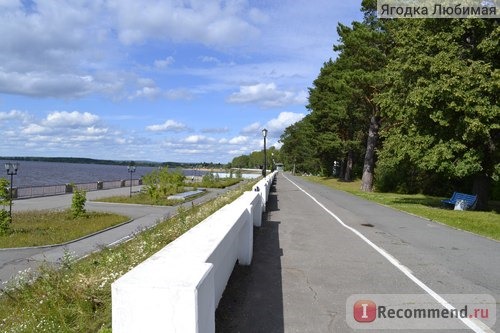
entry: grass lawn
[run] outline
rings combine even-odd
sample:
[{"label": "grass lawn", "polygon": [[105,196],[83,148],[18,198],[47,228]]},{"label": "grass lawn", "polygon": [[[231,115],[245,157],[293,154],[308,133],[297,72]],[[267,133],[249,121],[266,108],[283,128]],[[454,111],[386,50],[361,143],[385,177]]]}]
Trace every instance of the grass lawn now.
[{"label": "grass lawn", "polygon": [[[174,206],[180,204],[184,202],[188,202],[198,198],[208,193],[205,191],[197,195],[192,196],[184,200],[170,200],[166,198],[162,198],[158,200],[153,200],[148,194],[144,192],[137,193],[130,196],[117,196],[102,198],[93,201],[106,202],[132,204],[154,205],[163,206]],[[204,183],[200,182],[196,183],[187,183],[185,187],[194,188],[225,188],[239,183],[242,179],[228,178],[222,178],[222,179],[209,183]],[[178,193],[181,193],[189,190],[185,189]]]},{"label": "grass lawn", "polygon": [[251,190],[252,182],[235,190],[230,191],[204,204],[187,209],[181,209],[177,215],[159,224],[153,228],[140,233],[129,241],[112,248],[107,248],[78,261],[71,260],[70,255],[63,260],[61,270],[46,266],[36,273],[37,279],[30,273],[24,274],[18,281],[5,285],[0,285],[0,332],[88,332],[111,333],[111,283],[207,217],[234,200],[247,190]]},{"label": "grass lawn", "polygon": [[125,196],[115,196],[103,198],[98,199],[93,201],[129,204],[155,205],[160,206],[174,206],[186,201],[189,201],[194,199],[205,194],[206,193],[201,193],[200,195],[183,200],[170,200],[166,198],[162,198],[156,201],[154,200],[146,193],[141,192],[134,194],[130,197],[129,195]]},{"label": "grass lawn", "polygon": [[341,182],[336,179],[326,178],[311,176],[304,179],[323,184],[336,189],[348,192],[366,199],[435,221],[460,229],[498,240],[500,240],[500,215],[498,212],[500,209],[500,202],[490,202],[490,206],[495,209],[489,212],[467,211],[456,211],[442,208],[441,201],[444,198],[428,196],[420,194],[410,195],[392,193],[362,192],[360,189],[361,181],[347,182]]},{"label": "grass lawn", "polygon": [[79,238],[106,228],[130,220],[127,217],[114,214],[90,212],[84,217],[73,219],[69,210],[63,211],[34,211],[13,213],[13,220],[10,231],[7,235],[0,236],[0,248],[21,247],[58,244]]},{"label": "grass lawn", "polygon": [[237,184],[243,180],[240,178],[218,178],[220,179],[215,179],[212,181],[206,181],[191,183],[187,183],[186,186],[200,187],[211,188],[224,188]]}]

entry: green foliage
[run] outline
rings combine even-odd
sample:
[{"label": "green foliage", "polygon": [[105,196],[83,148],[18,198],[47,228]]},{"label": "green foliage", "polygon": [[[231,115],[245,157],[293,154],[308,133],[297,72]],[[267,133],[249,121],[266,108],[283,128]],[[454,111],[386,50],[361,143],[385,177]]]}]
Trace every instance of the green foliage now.
[{"label": "green foliage", "polygon": [[4,178],[0,178],[0,205],[2,205],[4,206],[9,204],[10,200],[9,186],[9,182],[8,180]]},{"label": "green foliage", "polygon": [[225,188],[232,185],[239,183],[242,179],[241,177],[231,178],[221,178],[217,173],[207,172],[202,178],[202,179],[201,183],[190,184],[195,186],[196,187],[219,188]]},{"label": "green foliage", "polygon": [[[264,154],[263,149],[260,151],[255,151],[248,155],[242,155],[234,158],[230,164],[232,168],[259,168],[263,165],[264,161]],[[272,166],[273,159],[277,163],[282,162],[282,157],[283,155],[280,150],[277,149],[273,146],[266,148],[266,153],[268,168]]]},{"label": "green foliage", "polygon": [[11,224],[11,219],[9,213],[5,209],[1,209],[0,212],[0,236],[3,236],[9,233]]},{"label": "green foliage", "polygon": [[[10,201],[10,195],[8,187],[10,182],[4,178],[0,178],[0,205],[4,206],[9,205]],[[0,236],[7,234],[9,232],[11,220],[9,213],[3,207],[0,211]]]},{"label": "green foliage", "polygon": [[143,184],[145,185],[145,189],[149,196],[157,203],[170,195],[175,194],[180,192],[183,187],[185,177],[180,169],[173,172],[169,171],[168,166],[160,169],[153,171],[143,177]]},{"label": "green foliage", "polygon": [[250,156],[248,155],[242,155],[232,159],[231,165],[232,167],[241,168],[248,168],[252,167],[252,163],[250,160]]},{"label": "green foliage", "polygon": [[68,249],[64,249],[63,257],[60,258],[59,262],[62,268],[65,269],[71,269],[73,265],[76,260],[76,258],[73,253],[71,253]]},{"label": "green foliage", "polygon": [[[466,19],[440,20],[398,20],[392,32],[395,44],[390,61],[386,69],[386,89],[379,95],[378,100],[386,119],[386,125],[383,130],[384,146],[379,155],[380,163],[400,167],[399,163],[408,163],[409,167],[423,172],[441,175],[445,179],[463,180],[469,178],[479,179],[486,176],[490,182],[495,173],[495,165],[500,162],[500,153],[498,147],[500,140],[500,74],[499,67],[500,51],[498,47],[500,31],[497,20]],[[488,188],[478,189],[481,201],[485,201],[484,195]],[[422,188],[416,183],[416,189]]]},{"label": "green foliage", "polygon": [[211,172],[207,172],[202,178],[202,185],[208,187],[212,187],[216,182],[220,178],[218,174],[215,174]]},{"label": "green foliage", "polygon": [[489,186],[500,174],[500,33],[499,21],[483,19],[451,19],[377,20],[375,1],[365,0],[361,3],[364,14],[364,22],[355,22],[350,26],[338,24],[339,43],[333,47],[339,53],[336,59],[325,62],[309,93],[309,115],[286,129],[281,138],[283,159],[288,166],[295,165],[299,171],[329,175],[334,161],[340,161],[344,180],[354,178],[363,172],[363,189],[370,191],[374,174],[377,190],[407,193],[426,193],[442,195],[458,189],[480,195],[478,207],[484,208],[489,193],[495,194],[497,190]]},{"label": "green foliage", "polygon": [[459,189],[461,184],[454,179],[450,179],[444,174],[435,173],[415,168],[408,160],[402,161],[396,164],[390,164],[388,160],[381,159],[377,167],[377,176],[375,180],[375,189],[380,192],[391,192],[403,194],[410,194],[423,193],[438,196],[447,196],[455,190]]},{"label": "green foliage", "polygon": [[280,139],[283,144],[281,148],[281,153],[283,163],[291,168],[295,167],[295,172],[303,172],[318,173],[322,168],[322,161],[318,155],[317,148],[319,146],[317,134],[311,121],[311,116],[309,115],[300,121],[286,128]]},{"label": "green foliage", "polygon": [[85,204],[87,199],[86,198],[86,193],[84,190],[80,190],[75,186],[73,186],[73,193],[72,200],[71,209],[72,218],[77,219],[75,218],[85,217],[86,215]]}]

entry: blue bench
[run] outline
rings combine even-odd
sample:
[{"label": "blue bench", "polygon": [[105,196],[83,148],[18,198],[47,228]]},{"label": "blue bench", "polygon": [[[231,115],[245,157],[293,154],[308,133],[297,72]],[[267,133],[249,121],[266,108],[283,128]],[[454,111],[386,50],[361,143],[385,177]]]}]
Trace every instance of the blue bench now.
[{"label": "blue bench", "polygon": [[465,201],[466,205],[466,210],[472,210],[475,208],[477,200],[477,195],[474,195],[466,194],[458,192],[454,192],[451,198],[450,199],[442,200],[442,203],[446,206],[455,206],[456,202],[460,200]]}]

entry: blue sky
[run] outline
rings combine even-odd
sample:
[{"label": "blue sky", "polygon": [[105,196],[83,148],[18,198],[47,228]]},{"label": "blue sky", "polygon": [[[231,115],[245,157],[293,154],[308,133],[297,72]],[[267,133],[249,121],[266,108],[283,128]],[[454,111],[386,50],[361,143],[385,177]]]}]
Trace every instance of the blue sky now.
[{"label": "blue sky", "polygon": [[307,93],[324,62],[335,57],[331,47],[337,40],[336,28],[338,21],[346,24],[362,19],[359,1],[321,0],[89,0],[0,0],[0,130],[3,138],[0,142],[0,156],[57,156],[105,159],[192,162],[228,162],[237,156],[262,149],[261,128],[269,129],[268,144],[279,146],[279,138],[285,128],[306,115]]}]

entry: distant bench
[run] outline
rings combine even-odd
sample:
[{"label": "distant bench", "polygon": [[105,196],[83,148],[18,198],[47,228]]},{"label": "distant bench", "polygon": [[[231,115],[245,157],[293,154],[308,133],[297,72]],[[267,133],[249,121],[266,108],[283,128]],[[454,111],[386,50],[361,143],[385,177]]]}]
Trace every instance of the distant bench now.
[{"label": "distant bench", "polygon": [[477,195],[474,195],[466,194],[458,192],[454,192],[451,198],[450,199],[442,200],[442,203],[446,206],[452,206],[454,207],[459,200],[460,200],[464,201],[466,205],[465,209],[468,210],[474,209],[476,205],[477,199]]}]

